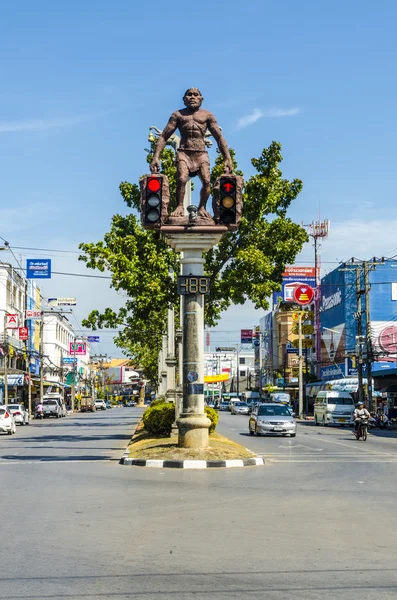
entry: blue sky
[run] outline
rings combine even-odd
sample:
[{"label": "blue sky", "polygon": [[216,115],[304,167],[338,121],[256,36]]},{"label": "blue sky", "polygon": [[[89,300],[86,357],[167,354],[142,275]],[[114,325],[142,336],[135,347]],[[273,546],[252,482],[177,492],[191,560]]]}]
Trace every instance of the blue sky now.
[{"label": "blue sky", "polygon": [[[337,260],[387,254],[397,246],[395,197],[396,183],[396,38],[397,4],[392,0],[338,0],[331,2],[284,0],[173,2],[92,1],[60,3],[47,0],[0,2],[0,234],[14,246],[71,250],[70,254],[51,253],[54,270],[85,273],[84,266],[76,262],[78,242],[101,240],[114,213],[126,211],[117,187],[121,180],[135,181],[146,170],[145,151],[149,125],[163,127],[171,112],[180,106],[184,89],[196,85],[203,93],[206,107],[214,112],[247,177],[253,172],[249,161],[274,139],[283,143],[284,175],[303,179],[304,190],[289,213],[293,219],[307,223],[320,216],[331,220],[331,234],[323,246],[323,270],[331,270]],[[45,295],[77,295],[79,303],[75,316],[80,319],[92,308],[120,304],[124,299],[107,290],[107,282],[56,276],[43,287]],[[229,310],[219,326],[225,341],[239,340],[236,328],[253,326],[260,318],[249,304]],[[310,264],[313,252],[309,243],[299,259]],[[102,351],[112,350],[110,334],[103,337]],[[19,249],[20,260],[41,254]]]}]

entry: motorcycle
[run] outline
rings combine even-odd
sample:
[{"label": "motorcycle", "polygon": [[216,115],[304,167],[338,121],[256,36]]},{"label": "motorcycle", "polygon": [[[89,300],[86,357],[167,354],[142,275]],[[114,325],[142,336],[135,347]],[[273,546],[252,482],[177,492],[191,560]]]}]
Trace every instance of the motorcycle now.
[{"label": "motorcycle", "polygon": [[394,429],[392,422],[388,419],[387,415],[382,413],[380,414],[375,414],[373,413],[369,422],[369,428],[374,427],[376,427],[380,429],[385,429],[390,430]]},{"label": "motorcycle", "polygon": [[361,437],[363,441],[367,441],[368,429],[368,421],[369,421],[368,417],[360,417],[358,426],[357,431],[354,432],[357,439],[358,441]]},{"label": "motorcycle", "polygon": [[34,416],[35,419],[43,419],[44,417],[44,412],[42,411],[37,411],[36,409]]}]

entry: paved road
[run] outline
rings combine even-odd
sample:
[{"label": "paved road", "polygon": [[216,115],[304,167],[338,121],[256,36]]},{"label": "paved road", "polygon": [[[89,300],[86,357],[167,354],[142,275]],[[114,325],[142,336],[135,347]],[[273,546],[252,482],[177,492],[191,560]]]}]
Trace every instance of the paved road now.
[{"label": "paved road", "polygon": [[116,408],[108,411],[78,414],[61,419],[50,418],[38,421],[32,421],[29,426],[17,426],[17,435],[0,434],[0,463],[21,462],[67,461],[106,460],[118,461],[120,457],[120,450],[125,449],[131,436],[131,423],[137,423],[141,409],[135,409],[133,414],[131,409]]},{"label": "paved road", "polygon": [[367,442],[357,441],[350,427],[342,427],[334,426],[324,427],[320,426],[316,427],[312,421],[299,422],[296,439],[288,436],[250,436],[248,430],[248,417],[243,415],[232,415],[227,412],[222,412],[220,423],[217,430],[262,456],[266,457],[268,463],[327,463],[379,463],[384,464],[397,462],[397,430],[391,431],[371,430]]},{"label": "paved road", "polygon": [[19,429],[16,437],[0,436],[0,598],[31,600],[125,600],[129,599],[162,600],[239,600],[243,598],[259,600],[310,600],[314,599],[341,600],[389,600],[396,598],[397,520],[397,464],[392,461],[397,443],[395,438],[370,439],[361,450],[347,432],[301,425],[296,440],[245,437],[246,417],[221,414],[220,429],[254,449],[272,455],[272,462],[262,468],[192,471],[122,467],[117,463],[139,413],[137,409],[117,409],[105,412],[79,416]]}]

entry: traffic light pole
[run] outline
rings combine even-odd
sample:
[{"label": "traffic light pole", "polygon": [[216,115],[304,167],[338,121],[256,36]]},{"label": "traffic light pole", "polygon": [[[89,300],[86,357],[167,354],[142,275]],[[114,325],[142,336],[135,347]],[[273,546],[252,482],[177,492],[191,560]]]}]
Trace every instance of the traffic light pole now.
[{"label": "traffic light pole", "polygon": [[299,371],[298,375],[299,389],[299,418],[302,419],[303,417],[303,364],[302,341],[302,311],[299,311],[298,324],[299,348],[299,352],[298,356],[299,360]]}]

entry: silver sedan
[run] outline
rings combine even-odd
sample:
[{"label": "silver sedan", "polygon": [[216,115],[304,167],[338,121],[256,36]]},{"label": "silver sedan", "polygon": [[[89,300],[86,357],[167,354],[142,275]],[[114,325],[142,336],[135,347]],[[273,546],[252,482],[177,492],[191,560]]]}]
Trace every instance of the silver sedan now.
[{"label": "silver sedan", "polygon": [[264,404],[261,404],[254,408],[249,419],[249,431],[250,435],[273,434],[289,435],[292,437],[296,437],[296,422],[290,410],[284,405],[272,403],[268,403]]},{"label": "silver sedan", "polygon": [[235,403],[231,403],[231,414],[244,414],[248,415],[249,413],[249,407],[247,403],[243,402],[233,402]]}]

